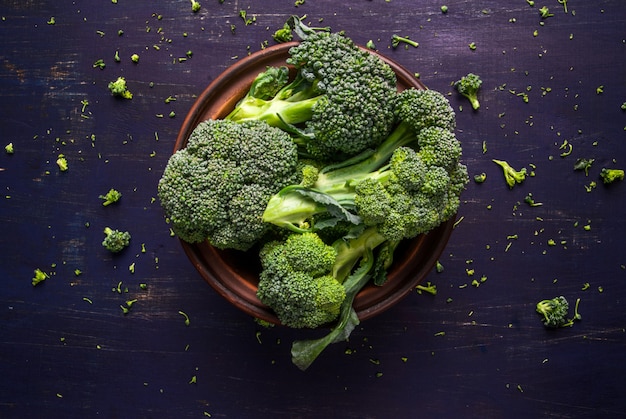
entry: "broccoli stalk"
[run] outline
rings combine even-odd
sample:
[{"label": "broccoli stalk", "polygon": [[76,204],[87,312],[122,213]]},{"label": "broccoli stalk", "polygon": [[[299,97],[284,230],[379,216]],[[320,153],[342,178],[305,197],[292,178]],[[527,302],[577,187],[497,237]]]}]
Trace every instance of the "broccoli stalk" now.
[{"label": "broccoli stalk", "polygon": [[480,107],[480,103],[478,99],[478,92],[482,83],[482,81],[478,75],[472,73],[468,73],[468,74],[455,82],[454,85],[458,92],[469,100],[471,105],[474,110],[478,110]]},{"label": "broccoli stalk", "polygon": [[104,231],[105,237],[102,243],[103,247],[113,253],[117,253],[120,252],[129,245],[131,237],[130,233],[126,231],[115,230],[109,227],[105,227]]},{"label": "broccoli stalk", "polygon": [[398,34],[393,34],[391,40],[391,45],[394,49],[396,48],[402,43],[406,44],[406,46],[418,47],[419,43],[410,39],[410,38],[404,36],[396,35]]}]

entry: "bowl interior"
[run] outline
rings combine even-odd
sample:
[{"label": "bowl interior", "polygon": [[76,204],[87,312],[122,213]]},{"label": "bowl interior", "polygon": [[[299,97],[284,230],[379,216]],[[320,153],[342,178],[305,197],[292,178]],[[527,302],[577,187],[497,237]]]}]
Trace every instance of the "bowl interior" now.
[{"label": "bowl interior", "polygon": [[[256,295],[260,266],[255,248],[247,252],[217,249],[205,242],[192,244],[180,240],[185,253],[204,279],[221,295],[238,308],[252,316],[276,324],[280,323],[274,312],[261,303]],[[451,219],[428,233],[402,243],[396,251],[393,264],[389,270],[387,282],[382,286],[368,285],[356,295],[354,307],[361,320],[369,318],[391,307],[410,292],[430,272],[446,245],[455,221]],[[175,144],[174,151],[184,148],[193,129],[201,122],[208,119],[219,119],[225,117],[246,93],[255,77],[269,66],[285,65],[289,48],[297,44],[293,42],[269,47],[240,60],[217,77],[199,96],[187,115],[180,130]],[[424,85],[407,70],[391,60],[381,55],[382,59],[388,63],[396,73],[399,91],[409,88],[425,89]]]}]

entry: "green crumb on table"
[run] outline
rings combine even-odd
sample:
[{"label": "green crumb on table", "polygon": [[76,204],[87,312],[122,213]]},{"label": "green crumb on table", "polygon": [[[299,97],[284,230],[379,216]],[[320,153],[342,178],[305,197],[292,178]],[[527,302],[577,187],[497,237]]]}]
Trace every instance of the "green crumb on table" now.
[{"label": "green crumb on table", "polygon": [[41,270],[41,269],[38,268],[34,270],[34,276],[32,279],[32,285],[35,286],[49,278],[49,275]]},{"label": "green crumb on table", "polygon": [[402,36],[395,34],[393,34],[391,40],[391,45],[394,49],[398,47],[401,43],[405,44],[407,47],[410,46],[415,47],[415,48],[419,46],[419,43],[413,40],[406,36]]},{"label": "green crumb on table", "polygon": [[117,190],[113,188],[112,188],[105,194],[98,197],[104,201],[102,204],[103,206],[107,206],[117,202],[121,199],[122,194]]},{"label": "green crumb on table", "polygon": [[56,163],[60,171],[63,172],[67,171],[69,169],[68,162],[64,154],[59,154],[57,158]]}]

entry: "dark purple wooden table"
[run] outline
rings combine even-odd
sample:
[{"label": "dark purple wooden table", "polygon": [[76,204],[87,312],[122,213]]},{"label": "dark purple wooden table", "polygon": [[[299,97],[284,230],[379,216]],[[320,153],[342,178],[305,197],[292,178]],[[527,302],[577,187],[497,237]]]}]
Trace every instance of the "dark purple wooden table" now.
[{"label": "dark purple wooden table", "polygon": [[[239,418],[616,417],[626,411],[626,219],[626,182],[605,186],[599,179],[600,168],[626,166],[626,32],[626,4],[623,0],[569,1],[548,0],[530,5],[526,0],[448,1],[448,13],[441,13],[442,2],[397,0],[353,1],[262,1],[200,0],[202,10],[192,14],[190,1],[6,1],[0,4],[1,147],[13,143],[13,155],[0,150],[0,218],[3,231],[0,252],[0,417],[5,418]],[[293,13],[342,31],[361,44],[373,39],[379,50],[417,74],[428,87],[448,94],[457,112],[458,130],[470,174],[487,173],[485,184],[469,183],[459,214],[462,218],[440,260],[446,269],[426,278],[437,285],[438,295],[413,293],[384,314],[362,323],[348,342],[331,346],[306,373],[295,368],[288,357],[291,341],[311,334],[279,328],[265,329],[223,300],[200,277],[164,221],[155,189],[182,121],[199,92],[237,59],[274,43],[270,35]],[[581,321],[560,330],[545,330],[534,308],[537,301],[559,295],[580,303]],[[481,109],[475,113],[450,85],[469,71],[482,76]],[[132,231],[132,246],[113,258],[101,245],[105,225]],[[524,183],[509,190],[493,158],[535,172]],[[135,97],[128,101],[113,99],[106,84],[123,75]],[[104,208],[98,196],[115,187],[124,194],[120,203]],[[389,47],[393,33],[410,36],[420,47]],[[578,158],[595,158],[588,175],[572,169]],[[37,267],[51,277],[34,288],[30,282]],[[55,163],[60,153],[68,159],[69,171],[61,173]],[[542,206],[532,207],[523,202],[529,192]],[[553,16],[542,19],[538,10],[546,5]],[[136,299],[126,316],[119,306]],[[239,14],[246,10],[248,25]]]}]

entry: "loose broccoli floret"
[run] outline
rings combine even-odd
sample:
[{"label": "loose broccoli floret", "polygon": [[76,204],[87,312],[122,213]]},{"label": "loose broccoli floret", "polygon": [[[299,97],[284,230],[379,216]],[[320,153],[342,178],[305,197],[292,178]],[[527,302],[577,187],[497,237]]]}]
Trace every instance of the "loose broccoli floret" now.
[{"label": "loose broccoli floret", "polygon": [[109,89],[113,95],[127,99],[132,99],[133,95],[128,89],[126,81],[124,77],[118,77],[116,80],[109,83],[108,86]]},{"label": "loose broccoli floret", "polygon": [[101,195],[98,197],[104,201],[102,205],[107,206],[117,202],[121,199],[122,194],[117,190],[113,188],[111,188],[105,195]]},{"label": "loose broccoli floret", "polygon": [[32,285],[35,286],[49,278],[49,275],[41,270],[41,269],[38,268],[34,270],[34,275],[31,281]]},{"label": "loose broccoli floret", "polygon": [[543,316],[542,321],[547,328],[555,328],[569,326],[573,325],[574,321],[583,319],[578,310],[580,299],[576,300],[574,316],[570,319],[568,317],[569,304],[565,297],[559,296],[552,299],[543,300],[537,303],[536,307],[536,311]]},{"label": "loose broccoli floret", "polygon": [[196,0],[190,0],[191,4],[191,9],[193,13],[194,13],[198,12],[201,8],[201,4]]},{"label": "loose broccoli floret", "polygon": [[345,291],[341,283],[330,274],[336,257],[335,248],[326,244],[314,233],[291,234],[284,242],[270,242],[263,247],[260,254],[262,268],[257,295],[262,302],[274,310],[282,324],[296,328],[314,328],[329,323],[336,319],[345,296]]},{"label": "loose broccoli floret", "polygon": [[[400,123],[388,138],[371,153],[347,161],[343,164],[331,165],[321,169],[315,182],[310,187],[291,185],[283,189],[270,200],[263,216],[264,221],[299,232],[315,229],[314,220],[316,215],[328,212],[338,220],[347,220],[356,225],[379,226],[381,232],[391,239],[408,238],[429,230],[456,213],[459,203],[459,196],[467,181],[466,167],[460,163],[461,151],[460,143],[451,130],[455,125],[454,113],[446,98],[439,92],[410,89],[399,93],[397,110]],[[416,149],[405,147],[411,145]]]},{"label": "loose broccoli floret", "polygon": [[214,247],[247,250],[268,231],[269,225],[263,222],[262,215],[271,196],[287,185],[297,181],[297,149],[288,134],[261,121],[250,121],[239,123],[227,120],[208,120],[199,124],[191,134],[187,146],[171,155],[158,185],[158,195],[166,215],[171,223],[173,231],[183,240],[192,243],[208,240]]},{"label": "loose broccoli floret", "polygon": [[12,142],[10,143],[8,143],[5,147],[5,152],[8,154],[13,154],[14,152],[14,146]]},{"label": "loose broccoli floret", "polygon": [[298,18],[292,18],[289,23],[303,40],[300,44],[291,48],[287,62],[296,68],[295,78],[269,100],[247,95],[226,118],[237,121],[262,120],[293,134],[303,153],[322,159],[342,160],[347,155],[352,155],[379,144],[390,132],[394,124],[393,111],[393,101],[397,90],[395,73],[381,58],[361,49],[345,34],[314,30],[305,26]]},{"label": "loose broccoli floret", "polygon": [[473,73],[469,73],[465,76],[464,76],[459,80],[454,83],[454,85],[458,92],[469,100],[473,109],[475,110],[479,109],[480,105],[478,98],[478,92],[482,83],[482,81],[479,76]]},{"label": "loose broccoli floret", "polygon": [[115,230],[109,227],[105,227],[104,231],[105,237],[102,244],[105,248],[113,253],[117,253],[121,251],[128,246],[130,241],[131,237],[130,233],[126,231]]},{"label": "loose broccoli floret", "polygon": [[527,172],[525,167],[517,171],[505,161],[493,159],[492,161],[498,165],[502,168],[505,180],[509,188],[513,188],[517,184],[521,183],[525,180]]},{"label": "loose broccoli floret", "polygon": [[600,173],[600,176],[604,184],[609,184],[624,179],[625,172],[621,169],[615,169],[603,168]]}]

